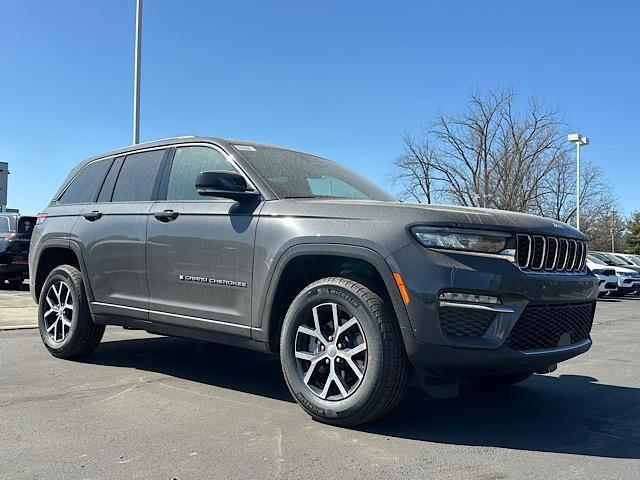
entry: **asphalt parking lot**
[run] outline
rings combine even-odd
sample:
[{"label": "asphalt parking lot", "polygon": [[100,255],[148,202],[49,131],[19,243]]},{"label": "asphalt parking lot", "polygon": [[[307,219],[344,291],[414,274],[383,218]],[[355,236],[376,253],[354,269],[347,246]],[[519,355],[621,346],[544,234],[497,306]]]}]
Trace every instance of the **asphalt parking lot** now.
[{"label": "asphalt parking lot", "polygon": [[[93,479],[119,478],[182,479],[213,478],[341,478],[532,479],[631,479],[640,478],[640,297],[599,301],[593,333],[594,347],[586,354],[562,365],[552,375],[538,375],[507,391],[481,391],[469,388],[456,400],[427,400],[415,385],[399,409],[384,420],[358,429],[333,428],[312,421],[295,405],[285,385],[275,357],[234,348],[110,328],[97,352],[79,362],[51,358],[42,345],[37,330],[0,331],[0,470],[2,478]],[[10,317],[19,324],[33,323],[35,312],[27,292],[0,291],[0,320]]]}]

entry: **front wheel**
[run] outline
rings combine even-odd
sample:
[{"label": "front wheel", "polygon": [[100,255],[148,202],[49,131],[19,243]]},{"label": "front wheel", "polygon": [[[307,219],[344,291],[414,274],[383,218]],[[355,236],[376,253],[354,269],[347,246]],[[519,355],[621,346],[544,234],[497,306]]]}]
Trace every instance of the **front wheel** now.
[{"label": "front wheel", "polygon": [[399,403],[406,389],[409,366],[396,319],[385,311],[383,300],[368,288],[348,279],[333,277],[316,281],[305,288],[293,301],[284,320],[280,344],[281,362],[286,382],[296,401],[316,420],[333,425],[351,426],[371,421],[388,413]]},{"label": "front wheel", "polygon": [[39,299],[38,318],[39,329],[42,340],[49,352],[54,356],[67,359],[87,354],[94,350],[100,342],[106,327],[94,323],[89,310],[81,272],[71,265],[62,265],[51,271],[44,283]]}]

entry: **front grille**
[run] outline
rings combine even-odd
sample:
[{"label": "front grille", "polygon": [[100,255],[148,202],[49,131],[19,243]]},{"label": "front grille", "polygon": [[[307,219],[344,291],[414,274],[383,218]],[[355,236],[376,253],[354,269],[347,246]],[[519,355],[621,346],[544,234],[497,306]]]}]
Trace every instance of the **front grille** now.
[{"label": "front grille", "polygon": [[479,337],[483,335],[493,321],[496,315],[495,312],[452,307],[439,307],[439,320],[442,331],[446,336],[455,337]]},{"label": "front grille", "polygon": [[537,235],[517,234],[517,250],[516,257],[518,265],[522,270],[533,272],[583,272],[586,265],[587,247],[585,242],[572,239]]},{"label": "front grille", "polygon": [[609,288],[609,289],[618,287],[617,286],[617,282],[609,282],[605,284],[605,288]]},{"label": "front grille", "polygon": [[588,339],[592,325],[595,308],[595,301],[582,303],[553,305],[530,305],[526,307],[513,328],[505,343],[511,348],[521,351],[537,350],[558,347],[562,336],[564,338],[562,344],[573,344]]}]

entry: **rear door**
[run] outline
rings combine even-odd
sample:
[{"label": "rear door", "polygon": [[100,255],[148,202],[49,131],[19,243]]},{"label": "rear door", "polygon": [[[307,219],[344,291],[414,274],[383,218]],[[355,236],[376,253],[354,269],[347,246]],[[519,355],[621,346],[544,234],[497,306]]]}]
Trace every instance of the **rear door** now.
[{"label": "rear door", "polygon": [[150,320],[184,326],[221,331],[242,335],[249,335],[250,319],[252,266],[258,205],[245,205],[232,200],[198,195],[195,188],[196,176],[202,171],[220,170],[239,171],[223,151],[211,145],[176,146],[172,158],[168,162],[159,201],[154,204],[149,218],[146,249],[150,300]]},{"label": "rear door", "polygon": [[148,290],[146,282],[145,245],[148,214],[157,196],[159,183],[167,149],[155,148],[115,158],[105,179],[96,202],[86,206],[76,225],[74,232],[83,249],[85,263],[94,300],[92,307],[95,314],[119,314],[141,318],[147,318]]}]

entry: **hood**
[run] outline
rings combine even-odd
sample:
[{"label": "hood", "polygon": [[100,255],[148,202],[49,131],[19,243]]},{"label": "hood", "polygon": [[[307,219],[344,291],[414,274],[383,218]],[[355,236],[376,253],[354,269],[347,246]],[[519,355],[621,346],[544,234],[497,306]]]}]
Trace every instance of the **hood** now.
[{"label": "hood", "polygon": [[628,268],[616,266],[611,266],[607,268],[613,269],[615,270],[617,274],[624,273],[630,273],[635,274],[639,277],[640,277],[640,273],[634,270]]},{"label": "hood", "polygon": [[416,225],[449,226],[447,227],[485,229],[518,233],[529,233],[586,240],[584,234],[567,224],[544,217],[507,211],[480,208],[438,205],[427,205],[396,202],[386,202],[314,198],[310,199],[289,199],[277,200],[279,213],[284,214],[366,220],[374,220],[378,222],[402,223],[404,227]]}]

